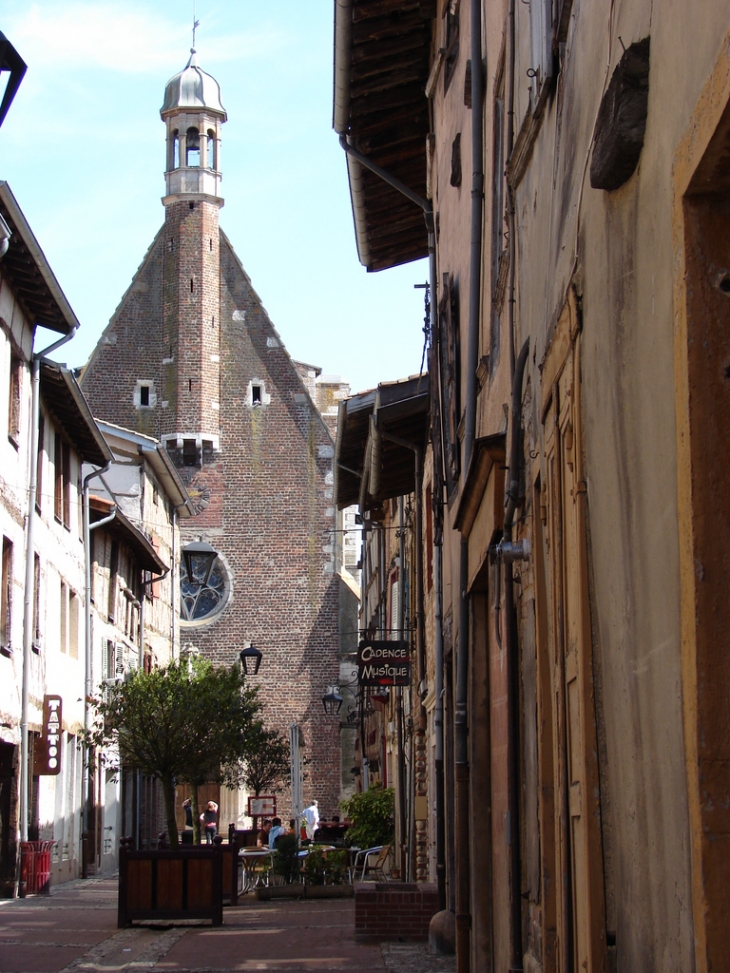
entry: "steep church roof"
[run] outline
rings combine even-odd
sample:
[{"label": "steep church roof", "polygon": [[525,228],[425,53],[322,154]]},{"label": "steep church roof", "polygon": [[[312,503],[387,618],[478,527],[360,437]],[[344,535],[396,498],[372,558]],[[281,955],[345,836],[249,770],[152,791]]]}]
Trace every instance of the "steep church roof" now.
[{"label": "steep church roof", "polygon": [[197,65],[195,48],[192,48],[190,57],[185,68],[169,80],[166,86],[164,101],[161,111],[162,115],[182,109],[190,109],[194,110],[205,109],[222,114],[225,120],[227,116],[221,100],[220,86],[216,80]]}]

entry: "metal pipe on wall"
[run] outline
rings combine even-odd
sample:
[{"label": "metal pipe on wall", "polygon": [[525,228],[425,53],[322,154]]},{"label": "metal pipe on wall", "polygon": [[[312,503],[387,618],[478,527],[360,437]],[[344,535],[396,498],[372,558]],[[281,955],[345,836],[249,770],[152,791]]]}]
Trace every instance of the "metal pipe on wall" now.
[{"label": "metal pipe on wall", "polygon": [[[483,110],[481,20],[481,0],[470,0],[471,121],[472,174],[468,318],[462,487],[470,464],[476,431],[478,350],[480,337],[482,230],[484,184],[483,161]],[[468,579],[468,540],[462,536],[460,542],[459,579],[459,628],[456,666],[455,741],[456,812],[458,865],[457,870],[456,928],[457,966],[459,973],[466,973],[470,965],[470,838],[469,831],[470,809],[470,775],[468,745],[468,673],[470,640]]]},{"label": "metal pipe on wall", "polygon": [[[507,714],[508,736],[507,740],[508,804],[509,825],[508,830],[510,873],[510,942],[511,970],[521,970],[523,962],[522,931],[521,829],[520,806],[520,721],[519,698],[520,684],[518,635],[513,586],[512,559],[503,557],[505,601],[505,642],[508,654],[507,667]],[[508,480],[503,540],[508,550],[511,545],[515,512],[520,498],[520,447],[521,413],[523,379],[529,348],[529,339],[524,342],[516,363],[512,386],[508,467]]]},{"label": "metal pipe on wall", "polygon": [[40,414],[40,369],[42,360],[54,350],[70,341],[77,330],[76,325],[64,336],[42,351],[32,355],[31,366],[30,466],[26,523],[26,549],[23,633],[23,662],[21,696],[21,745],[20,768],[19,809],[20,837],[21,842],[28,840],[28,823],[30,790],[29,741],[28,716],[30,684],[30,660],[32,649],[34,606],[33,602],[35,553],[34,538],[38,477],[38,445]]},{"label": "metal pipe on wall", "polygon": [[[116,517],[116,504],[108,516],[98,521],[92,526],[90,522],[89,499],[89,484],[91,480],[106,473],[112,464],[111,460],[101,469],[93,471],[84,478],[82,487],[85,576],[85,640],[84,663],[84,730],[87,734],[90,727],[90,700],[93,690],[92,622],[91,611],[91,530],[110,522]],[[90,852],[88,847],[90,788],[90,756],[89,747],[85,745],[82,751],[82,877],[87,878]]]},{"label": "metal pipe on wall", "polygon": [[[398,687],[396,691],[397,695],[397,732],[399,809],[400,869],[401,876],[405,877],[407,872],[406,854],[408,845],[406,832],[407,824],[406,820],[407,804],[406,776],[403,725],[404,721],[403,700],[403,687]],[[405,640],[405,586],[406,560],[404,499],[401,495],[398,499],[399,531],[398,591],[399,595],[397,624],[399,640]]]}]

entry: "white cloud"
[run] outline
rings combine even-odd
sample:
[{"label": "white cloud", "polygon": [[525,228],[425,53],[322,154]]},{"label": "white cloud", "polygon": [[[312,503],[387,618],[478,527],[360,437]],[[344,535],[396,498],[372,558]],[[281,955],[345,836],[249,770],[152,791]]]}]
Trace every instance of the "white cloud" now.
[{"label": "white cloud", "polygon": [[[125,73],[162,72],[180,67],[192,40],[189,26],[165,17],[150,6],[137,3],[119,3],[112,0],[88,0],[88,2],[36,2],[18,11],[4,13],[3,30],[27,62],[37,70],[64,68],[68,72],[100,68]],[[215,37],[208,35],[203,42],[205,64],[245,58],[265,56],[282,45],[283,35],[270,29],[235,32]]]}]

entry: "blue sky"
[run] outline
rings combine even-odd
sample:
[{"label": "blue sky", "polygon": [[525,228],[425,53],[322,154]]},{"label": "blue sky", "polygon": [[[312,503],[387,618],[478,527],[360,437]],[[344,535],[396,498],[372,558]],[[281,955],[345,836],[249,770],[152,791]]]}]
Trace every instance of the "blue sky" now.
[{"label": "blue sky", "polygon": [[[428,277],[425,261],[369,275],[357,259],[344,155],[332,127],[333,1],[322,0],[196,0],[198,64],[219,81],[228,118],[222,133],[223,208],[220,220],[291,355],[346,379],[354,392],[418,372],[422,355],[423,291],[413,287]],[[191,44],[193,0],[37,0],[0,0],[0,27],[28,64],[28,72],[0,133],[0,178],[8,181],[82,327],[64,352],[71,366],[84,364],[163,221],[164,125],[159,117],[166,81],[185,66]]]}]

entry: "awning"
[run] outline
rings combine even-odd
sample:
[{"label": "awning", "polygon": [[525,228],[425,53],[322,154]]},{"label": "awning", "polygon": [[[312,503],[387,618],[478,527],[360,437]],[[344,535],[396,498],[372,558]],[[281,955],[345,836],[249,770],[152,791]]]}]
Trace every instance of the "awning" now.
[{"label": "awning", "polygon": [[428,430],[430,397],[428,373],[397,382],[380,384],[377,388],[343,400],[340,405],[335,453],[335,500],[340,509],[357,503],[365,510],[386,500],[413,493],[415,478],[415,454],[411,446],[424,449]]},{"label": "awning", "polygon": [[[356,148],[424,199],[426,195],[426,141],[430,130],[429,107],[424,88],[429,77],[431,46],[431,21],[436,11],[435,0],[337,0],[335,5],[334,84],[333,128]],[[347,163],[359,261],[371,272],[398,265],[427,256],[427,233],[422,209],[348,155]]]}]

